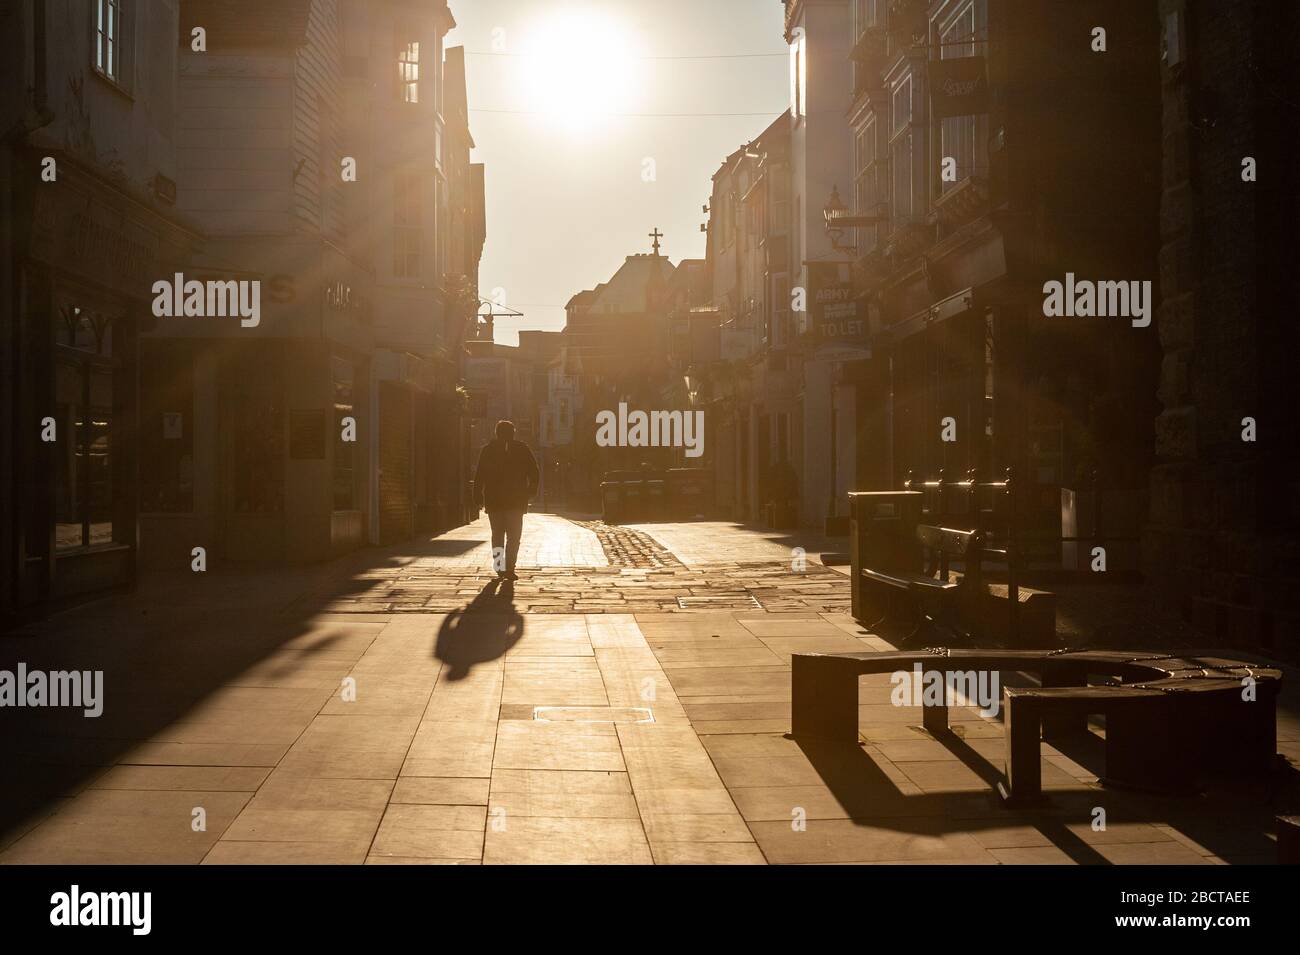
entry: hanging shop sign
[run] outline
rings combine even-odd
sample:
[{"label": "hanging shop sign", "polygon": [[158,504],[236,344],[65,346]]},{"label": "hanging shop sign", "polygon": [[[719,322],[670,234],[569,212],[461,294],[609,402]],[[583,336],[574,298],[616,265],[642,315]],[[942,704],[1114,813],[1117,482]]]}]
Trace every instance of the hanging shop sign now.
[{"label": "hanging shop sign", "polygon": [[928,70],[932,115],[936,119],[987,113],[989,96],[985,56],[980,56],[950,58],[930,61]]}]

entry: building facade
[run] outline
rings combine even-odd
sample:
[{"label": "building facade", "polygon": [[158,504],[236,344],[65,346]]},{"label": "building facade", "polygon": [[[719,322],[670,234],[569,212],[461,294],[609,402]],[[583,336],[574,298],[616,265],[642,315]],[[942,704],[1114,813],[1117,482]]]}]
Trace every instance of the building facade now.
[{"label": "building facade", "polygon": [[5,328],[0,358],[14,413],[3,428],[3,608],[6,618],[35,615],[83,595],[133,583],[139,566],[182,570],[221,560],[314,560],[459,524],[468,512],[468,439],[462,383],[465,332],[478,305],[477,274],[485,233],[483,167],[471,162],[463,55],[442,50],[454,21],[446,3],[289,0],[265,11],[213,0],[8,3],[4,10],[3,256]]},{"label": "building facade", "polygon": [[803,447],[798,442],[803,408],[801,366],[792,314],[790,112],[784,113],[754,140],[732,154],[714,175],[709,209],[707,263],[711,287],[710,303],[719,315],[719,383],[724,393],[718,408],[718,503],[738,520],[777,520],[771,509],[778,495],[773,476],[777,469],[794,468]]},{"label": "building facade", "polygon": [[800,523],[810,527],[838,529],[847,518],[847,492],[855,483],[857,402],[845,378],[868,353],[864,336],[839,330],[834,309],[847,297],[849,258],[833,243],[824,226],[823,212],[835,191],[851,179],[850,133],[844,117],[851,80],[852,10],[850,0],[785,0],[784,31],[790,54],[790,266],[792,318],[799,345],[795,353],[799,377],[797,432],[792,445],[800,478]]},{"label": "building facade", "polygon": [[141,429],[141,377],[150,369],[142,340],[153,325],[151,283],[184,268],[199,241],[195,225],[176,204],[179,133],[176,109],[178,3],[68,1],[7,3],[0,18],[4,40],[0,173],[3,342],[0,346],[0,370],[10,411],[1,427],[3,478],[0,553],[4,618],[21,619],[105,589],[132,585],[140,557],[140,500],[151,471],[149,441]]},{"label": "building facade", "polygon": [[[1036,559],[1074,571],[1087,564],[1084,537],[1108,547],[1111,569],[1135,569],[1151,454],[1157,341],[1154,322],[1157,223],[1152,176],[1160,154],[1157,128],[1159,40],[1154,19],[1144,5],[1097,0],[1059,9],[1017,0],[948,0],[865,3],[854,4],[853,101],[849,114],[855,143],[851,250],[857,317],[869,336],[872,357],[854,371],[859,410],[857,485],[866,488],[898,487],[906,477],[960,479],[973,469],[988,476],[1012,466],[1023,482],[1027,529]],[[1060,311],[1048,299],[1049,282],[1071,285],[1122,290],[1133,314],[1105,314],[1105,307]]]},{"label": "building facade", "polygon": [[1300,346],[1288,309],[1300,291],[1300,274],[1294,266],[1293,225],[1300,211],[1300,187],[1289,170],[1298,145],[1295,50],[1300,38],[1300,9],[1293,4],[1204,4],[1162,0],[1157,6],[1162,39],[1163,168],[1160,213],[1160,307],[1157,318],[1162,356],[1150,516],[1144,537],[1144,571],[1166,602],[1218,642],[1295,652],[1300,617],[1297,536],[1300,520],[1294,463],[1300,436],[1295,415],[1290,413],[1291,363]]},{"label": "building facade", "polygon": [[658,251],[657,239],[653,253],[630,255],[608,281],[573,295],[566,306],[566,325],[562,334],[567,357],[566,375],[577,375],[580,394],[571,455],[571,494],[587,506],[596,506],[602,474],[609,470],[636,468],[644,463],[664,467],[672,456],[669,448],[603,447],[596,445],[596,415],[603,410],[616,411],[621,401],[629,407],[647,410],[661,407],[664,384],[670,377],[669,328],[670,290],[676,266]]},{"label": "building facade", "polygon": [[[349,251],[343,160],[345,144],[341,3],[331,0],[287,5],[280,17],[247,17],[228,5],[191,0],[182,5],[178,45],[178,206],[199,224],[206,241],[186,272],[186,281],[259,283],[261,313],[257,320],[178,314],[160,318],[143,345],[148,356],[141,432],[155,464],[141,498],[145,560],[153,568],[186,568],[194,547],[203,547],[210,560],[309,560],[338,554],[365,542],[365,501],[372,491],[364,461],[375,436],[367,422],[373,329],[371,275]],[[345,440],[345,417],[355,422],[355,442]],[[204,30],[202,47],[194,47],[193,30]]]}]

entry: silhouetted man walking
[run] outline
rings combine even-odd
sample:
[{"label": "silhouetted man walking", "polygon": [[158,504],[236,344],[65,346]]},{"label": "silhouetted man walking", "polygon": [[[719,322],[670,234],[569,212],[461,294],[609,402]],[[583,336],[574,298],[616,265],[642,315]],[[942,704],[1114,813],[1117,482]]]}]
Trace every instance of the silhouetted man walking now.
[{"label": "silhouetted man walking", "polygon": [[515,425],[507,419],[497,422],[495,431],[496,437],[482,449],[475,474],[475,490],[478,505],[486,509],[490,520],[494,567],[498,576],[517,581],[516,566],[524,514],[539,482],[539,471],[533,455],[527,446],[514,440]]}]

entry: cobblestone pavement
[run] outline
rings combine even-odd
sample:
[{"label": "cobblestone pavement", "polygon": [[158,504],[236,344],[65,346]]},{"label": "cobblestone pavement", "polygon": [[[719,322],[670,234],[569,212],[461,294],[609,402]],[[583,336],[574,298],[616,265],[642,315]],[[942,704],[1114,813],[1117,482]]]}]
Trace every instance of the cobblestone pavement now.
[{"label": "cobblestone pavement", "polygon": [[[526,514],[519,565],[521,579],[510,587],[513,604],[522,613],[673,612],[706,610],[847,611],[850,601],[847,578],[813,561],[791,561],[786,550],[769,546],[751,550],[744,535],[729,525],[736,559],[687,567],[645,531],[589,521],[569,521],[552,515]],[[426,550],[445,541],[442,550],[353,568],[306,595],[290,612],[307,605],[336,613],[419,613],[456,611],[477,596],[493,579],[485,518],[425,546]],[[569,561],[543,564],[541,555],[567,555]],[[598,564],[591,545],[604,548]],[[754,553],[769,558],[743,561]]]},{"label": "cobblestone pavement", "polygon": [[574,520],[576,525],[590,529],[595,533],[611,565],[620,567],[651,568],[682,566],[682,562],[668,549],[648,533],[629,527],[606,524],[602,521],[590,521]]},{"label": "cobblestone pavement", "polygon": [[[845,578],[810,561],[802,574],[736,526],[710,528],[737,561],[658,569],[606,567],[594,532],[546,515],[529,515],[530,554],[562,554],[569,566],[527,571],[512,593],[487,579],[483,527],[472,526],[421,545],[370,551],[322,567],[146,577],[139,592],[78,609],[0,643],[0,667],[103,669],[105,712],[96,720],[68,710],[3,710],[0,863],[358,863],[381,864],[580,863],[1198,863],[1271,861],[1273,815],[1287,795],[1242,783],[1176,799],[1103,788],[1098,735],[1041,747],[1048,804],[1035,812],[1003,810],[992,795],[1003,764],[1003,726],[971,705],[950,708],[952,732],[938,737],[923,729],[919,708],[893,705],[888,675],[861,680],[857,745],[790,740],[790,655],[892,648],[849,618]],[[1300,701],[1290,672],[1279,712],[1279,748],[1293,763],[1300,758]],[[681,610],[677,597],[758,598],[765,609]],[[697,526],[653,525],[660,542],[699,535]],[[204,809],[206,829],[191,828],[195,808]],[[1106,828],[1093,829],[1096,807],[1106,809]]]},{"label": "cobblestone pavement", "polygon": [[689,567],[737,561],[783,563],[788,565],[800,557],[812,563],[824,552],[845,552],[848,548],[847,538],[829,538],[801,530],[778,531],[724,521],[700,521],[636,524],[625,528],[648,534]]}]

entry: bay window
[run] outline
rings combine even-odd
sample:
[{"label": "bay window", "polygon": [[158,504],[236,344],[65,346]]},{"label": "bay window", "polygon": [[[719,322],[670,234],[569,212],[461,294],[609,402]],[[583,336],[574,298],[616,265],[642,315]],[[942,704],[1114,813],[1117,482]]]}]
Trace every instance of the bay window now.
[{"label": "bay window", "polygon": [[[939,123],[940,169],[945,159],[953,159],[955,166],[955,182],[939,176],[939,194],[946,192],[965,179],[983,174],[977,148],[978,132],[980,128],[979,116],[971,115],[945,117]],[[984,28],[982,4],[970,0],[963,4],[958,4],[949,16],[938,21],[939,59],[976,56],[981,51],[977,46],[983,43],[981,36]]]}]

